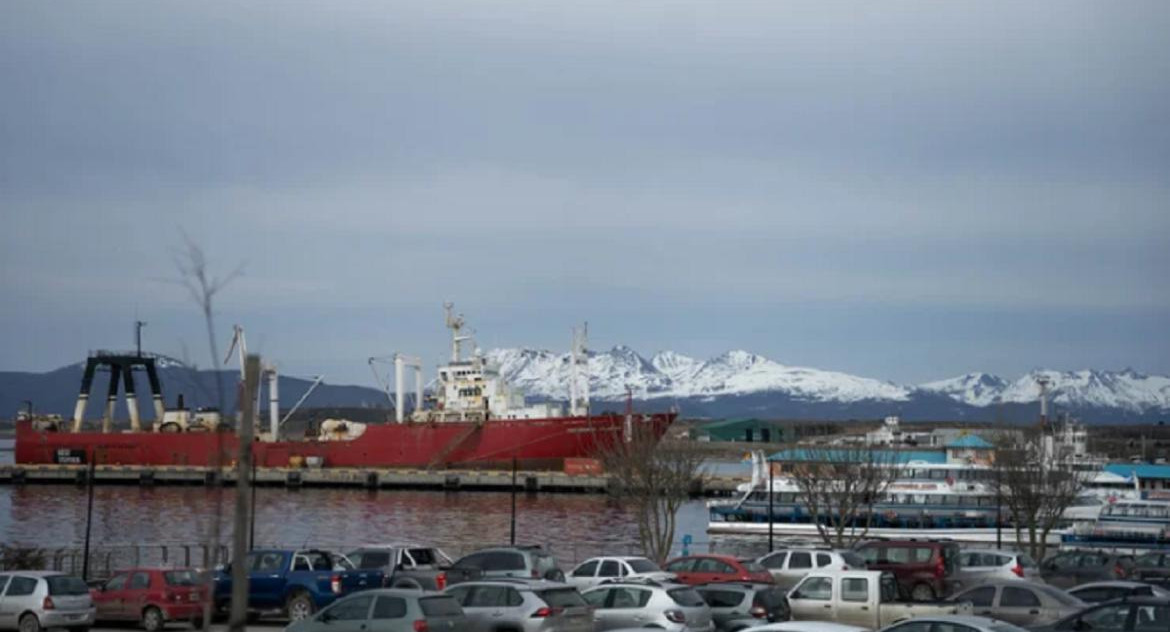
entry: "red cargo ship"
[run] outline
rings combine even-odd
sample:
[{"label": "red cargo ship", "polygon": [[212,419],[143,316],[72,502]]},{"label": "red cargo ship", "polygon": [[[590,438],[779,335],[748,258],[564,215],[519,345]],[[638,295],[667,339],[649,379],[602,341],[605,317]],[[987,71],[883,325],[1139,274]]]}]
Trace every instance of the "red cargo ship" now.
[{"label": "red cargo ship", "polygon": [[[278,405],[272,401],[271,426],[253,445],[253,456],[261,467],[283,467],[311,464],[326,467],[375,468],[398,467],[510,467],[513,459],[526,469],[562,468],[564,459],[595,456],[599,448],[645,427],[662,437],[677,413],[639,414],[589,414],[587,375],[581,384],[579,369],[585,363],[584,338],[574,339],[570,410],[559,404],[526,404],[523,394],[510,388],[477,350],[469,359],[462,359],[461,346],[471,338],[461,334],[463,318],[454,316],[447,304],[447,325],[452,331],[452,362],[439,368],[434,392],[424,399],[420,362],[407,356],[396,355],[396,422],[364,424],[342,420],[326,420],[315,437],[291,441],[279,437]],[[218,416],[193,414],[181,408],[165,411],[154,362],[148,355],[99,355],[89,359],[71,429],[27,419],[17,422],[15,461],[22,464],[85,463],[162,466],[226,466],[237,457],[239,446],[236,432],[220,426]],[[104,364],[111,369],[111,392],[102,431],[82,431],[82,420],[94,371]],[[138,418],[132,373],[136,366],[144,367],[150,380],[157,417],[151,430],[142,430]],[[128,432],[109,431],[118,375],[123,376],[132,429]],[[404,371],[409,367],[416,370],[415,411],[405,415]],[[270,386],[276,383],[275,371],[269,371]]]}]

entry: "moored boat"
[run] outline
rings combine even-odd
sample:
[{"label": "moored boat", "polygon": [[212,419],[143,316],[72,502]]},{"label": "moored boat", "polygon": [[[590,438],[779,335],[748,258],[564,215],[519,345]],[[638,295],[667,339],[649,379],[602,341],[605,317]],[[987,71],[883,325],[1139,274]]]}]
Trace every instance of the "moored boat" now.
[{"label": "moored boat", "polygon": [[[677,413],[636,414],[632,412],[593,414],[590,410],[586,386],[575,385],[568,410],[558,403],[527,404],[523,394],[511,388],[478,351],[464,359],[461,347],[471,339],[462,333],[463,318],[453,316],[447,304],[447,325],[452,333],[452,356],[450,362],[440,367],[431,394],[423,393],[421,376],[417,378],[414,410],[407,415],[403,369],[414,368],[421,375],[421,363],[400,353],[394,357],[397,371],[396,420],[381,424],[365,424],[342,420],[326,420],[312,437],[293,440],[280,437],[277,407],[273,407],[271,427],[251,446],[256,464],[263,467],[289,467],[308,463],[324,467],[377,468],[402,467],[511,467],[513,462],[526,469],[554,469],[562,467],[565,459],[594,457],[600,448],[631,434],[638,426],[649,427],[656,436],[663,436]],[[77,464],[91,462],[116,465],[223,467],[239,455],[239,437],[213,414],[163,409],[161,391],[151,356],[110,353],[89,358],[73,422],[68,429],[61,423],[41,423],[32,419],[18,420],[14,452],[17,464]],[[112,431],[110,422],[117,383],[114,379],[101,430],[84,430],[83,416],[95,367],[110,364],[113,375],[125,375],[126,399],[131,412],[131,432]],[[132,378],[133,367],[144,367],[150,378],[157,418],[150,430],[144,430],[138,418]],[[574,357],[584,354],[584,340],[574,341]]]}]

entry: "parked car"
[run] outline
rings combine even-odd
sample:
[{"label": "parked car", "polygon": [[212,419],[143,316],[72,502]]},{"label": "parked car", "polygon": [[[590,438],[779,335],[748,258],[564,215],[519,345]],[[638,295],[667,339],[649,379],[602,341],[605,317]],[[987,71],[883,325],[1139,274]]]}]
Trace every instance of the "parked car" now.
[{"label": "parked car", "polygon": [[[352,564],[342,556],[316,549],[300,550],[255,550],[247,554],[243,562],[248,568],[249,584],[248,609],[253,616],[272,611],[279,611],[293,621],[309,617],[341,596],[358,591],[382,587],[384,580],[383,573],[376,570],[354,570]],[[214,602],[216,611],[222,613],[229,609],[232,589],[231,564],[218,571],[215,576]]]},{"label": "parked car", "polygon": [[46,571],[5,571],[0,574],[0,630],[17,630],[21,632],[37,632],[49,628],[65,628],[73,632],[87,632],[95,621],[95,611],[88,587],[81,579],[58,572]]},{"label": "parked car", "polygon": [[931,601],[943,598],[954,590],[959,564],[960,547],[955,543],[949,541],[907,540],[891,541],[871,541],[860,545],[855,551],[865,560],[867,569],[892,572],[896,578],[899,591],[903,598],[919,601]]},{"label": "parked car", "polygon": [[495,579],[511,577],[535,579],[544,579],[561,582],[565,581],[565,576],[553,557],[546,552],[538,545],[490,548],[474,552],[459,559],[447,570],[447,583],[451,585],[475,579]]},{"label": "parked car", "polygon": [[579,592],[571,585],[545,580],[502,579],[465,582],[448,588],[445,592],[459,602],[468,620],[466,632],[494,632],[505,630],[512,632],[593,632],[593,614]]},{"label": "parked car", "polygon": [[915,617],[954,614],[971,614],[971,605],[966,603],[944,603],[900,602],[896,579],[892,573],[880,571],[826,571],[811,572],[788,593],[788,602],[793,620],[822,620],[874,628]]},{"label": "parked car", "polygon": [[1041,576],[1047,583],[1063,588],[1069,588],[1083,583],[1099,581],[1124,580],[1129,578],[1131,569],[1135,568],[1133,556],[1099,551],[1079,551],[1073,550],[1061,552],[1043,561],[1040,565]]},{"label": "parked car", "polygon": [[[384,572],[384,586],[400,588],[411,588],[440,591],[447,587],[448,579],[447,572],[454,562],[439,548],[408,544],[390,544],[388,545],[368,545],[345,554],[357,569],[378,570]],[[478,579],[480,574],[471,568],[466,570],[469,579]]]},{"label": "parked car", "polygon": [[1028,554],[1010,550],[986,549],[967,549],[960,552],[958,572],[956,576],[957,582],[964,589],[988,581],[1022,579],[1037,582],[1042,581],[1038,565]]},{"label": "parked car", "polygon": [[1028,632],[1025,629],[1001,620],[979,616],[971,616],[953,615],[951,616],[924,617],[882,628],[879,632]]},{"label": "parked car", "polygon": [[390,632],[460,632],[467,629],[467,620],[457,602],[448,595],[411,589],[375,589],[347,596],[338,600],[314,615],[294,622],[286,628],[286,632],[361,632],[365,631]]},{"label": "parked car", "polygon": [[1147,583],[1132,581],[1108,581],[1106,582],[1094,582],[1078,586],[1067,591],[1073,596],[1088,604],[1098,603],[1123,597],[1138,596],[1170,597],[1170,591]]},{"label": "parked car", "polygon": [[866,628],[833,622],[817,621],[791,621],[779,623],[769,624],[751,628],[752,632],[872,632]]},{"label": "parked car", "polygon": [[1140,581],[1158,585],[1170,587],[1170,553],[1157,551],[1144,554],[1135,558],[1135,565],[1131,572],[1131,578],[1136,581]]},{"label": "parked car", "polygon": [[1043,625],[1083,609],[1086,604],[1056,587],[1017,580],[999,580],[982,584],[960,592],[951,598],[956,602],[970,602],[976,615],[990,616],[1022,626]]},{"label": "parked car", "polygon": [[731,556],[719,555],[695,555],[668,560],[663,569],[676,575],[678,582],[691,585],[696,585],[717,582],[750,582],[773,583],[772,575],[760,565],[750,560],[744,561]]},{"label": "parked car", "polygon": [[586,589],[611,580],[639,578],[647,578],[662,582],[675,580],[676,576],[663,570],[655,563],[644,557],[594,557],[583,562],[569,572],[566,582],[580,589]]},{"label": "parked car", "polygon": [[100,621],[137,621],[147,632],[158,632],[169,622],[193,622],[197,628],[202,626],[202,620],[207,598],[207,591],[196,571],[189,569],[136,568],[120,572],[90,591],[96,611],[96,619]]},{"label": "parked car", "polygon": [[790,617],[790,611],[784,590],[775,584],[752,583],[716,583],[695,587],[710,609],[716,628],[720,632],[731,632],[756,627],[765,622],[771,623],[787,621]]},{"label": "parked car", "polygon": [[828,549],[792,548],[772,552],[757,559],[756,562],[768,570],[777,585],[787,589],[794,585],[812,570],[828,568],[840,570],[866,570],[865,560],[854,551],[839,551]]},{"label": "parked car", "polygon": [[1050,624],[1031,628],[1035,632],[1164,632],[1170,629],[1170,599],[1154,597],[1129,597],[1124,599],[1100,603]]},{"label": "parked car", "polygon": [[649,580],[627,582],[602,585],[585,591],[582,595],[586,602],[594,608],[595,631],[601,632],[628,627],[652,627],[678,632],[714,632],[715,628],[710,609],[702,598],[691,586],[675,583],[662,583]]}]

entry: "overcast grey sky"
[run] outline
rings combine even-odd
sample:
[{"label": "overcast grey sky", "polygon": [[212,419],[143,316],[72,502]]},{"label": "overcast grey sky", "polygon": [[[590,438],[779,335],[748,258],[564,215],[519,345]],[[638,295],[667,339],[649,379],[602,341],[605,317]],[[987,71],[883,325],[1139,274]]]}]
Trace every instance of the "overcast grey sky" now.
[{"label": "overcast grey sky", "polygon": [[662,348],[702,357],[741,347],[780,361],[914,383],[980,369],[1011,376],[1032,368],[1124,368],[1170,374],[1170,2],[685,2],[677,0],[328,2],[8,2],[0,3],[0,369],[45,370],[82,359],[87,349],[131,346],[133,320],[146,319],[148,348],[209,363],[197,310],[173,278],[183,229],[202,245],[220,274],[245,264],[217,305],[223,347],[234,321],[246,326],[251,344],[293,374],[326,373],[330,382],[371,383],[365,358],[402,349],[437,362],[445,347],[441,302],[453,299],[477,329],[482,345],[567,348],[572,324],[588,319],[595,349],[625,343],[648,355]]}]

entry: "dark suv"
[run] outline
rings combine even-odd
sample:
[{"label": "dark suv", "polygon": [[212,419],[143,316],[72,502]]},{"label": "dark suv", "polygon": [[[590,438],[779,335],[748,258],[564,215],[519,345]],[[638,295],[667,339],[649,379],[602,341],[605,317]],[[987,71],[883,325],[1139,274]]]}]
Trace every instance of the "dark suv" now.
[{"label": "dark suv", "polygon": [[1101,581],[1128,580],[1131,570],[1135,567],[1132,555],[1118,554],[1102,551],[1083,551],[1072,550],[1060,552],[1044,560],[1040,565],[1041,578],[1049,584],[1062,588],[1068,588],[1085,583]]},{"label": "dark suv", "polygon": [[917,601],[930,601],[940,599],[950,594],[955,587],[960,549],[957,543],[949,541],[911,540],[871,541],[857,546],[857,553],[864,559],[869,570],[889,571],[895,575],[902,598]]},{"label": "dark suv", "polygon": [[460,558],[447,570],[448,586],[475,579],[523,578],[530,579],[544,579],[559,582],[565,581],[565,574],[558,566],[555,559],[538,545],[502,547],[480,550]]},{"label": "dark suv", "polygon": [[765,623],[783,622],[789,620],[791,615],[784,589],[774,584],[758,583],[716,583],[697,586],[695,589],[711,609],[712,617],[719,632],[733,632],[759,626]]}]

